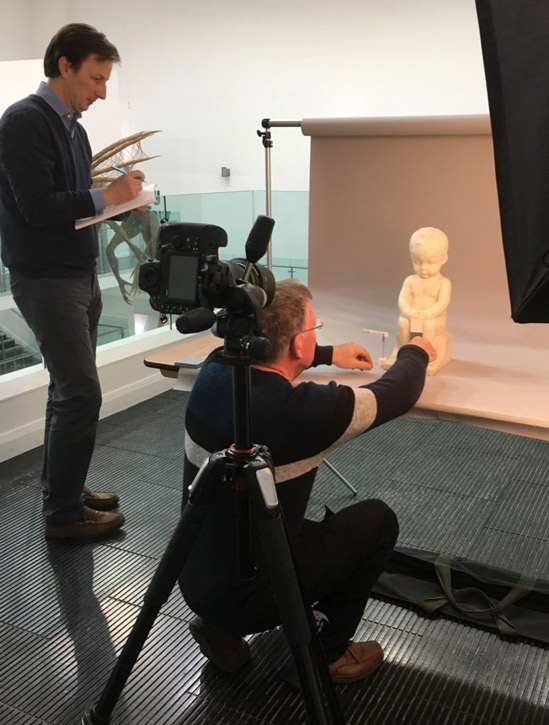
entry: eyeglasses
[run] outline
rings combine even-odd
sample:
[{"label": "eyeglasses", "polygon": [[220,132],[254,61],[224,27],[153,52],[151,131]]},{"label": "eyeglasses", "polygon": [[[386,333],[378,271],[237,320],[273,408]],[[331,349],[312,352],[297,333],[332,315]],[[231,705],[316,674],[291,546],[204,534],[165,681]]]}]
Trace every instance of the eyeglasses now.
[{"label": "eyeglasses", "polygon": [[324,325],[324,321],[320,318],[317,317],[316,320],[315,324],[313,327],[302,330],[298,332],[294,335],[302,334],[310,331],[322,329]]}]

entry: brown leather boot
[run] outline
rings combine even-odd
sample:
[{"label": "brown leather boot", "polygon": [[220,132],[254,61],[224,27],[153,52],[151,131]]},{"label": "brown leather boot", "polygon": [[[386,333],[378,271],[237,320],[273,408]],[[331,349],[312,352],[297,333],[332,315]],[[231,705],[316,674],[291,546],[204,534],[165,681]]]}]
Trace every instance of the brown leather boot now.
[{"label": "brown leather boot", "polygon": [[114,533],[123,525],[125,520],[123,514],[119,513],[104,512],[96,511],[84,505],[80,519],[65,525],[56,525],[45,522],[44,531],[46,538],[93,538],[105,536]]}]

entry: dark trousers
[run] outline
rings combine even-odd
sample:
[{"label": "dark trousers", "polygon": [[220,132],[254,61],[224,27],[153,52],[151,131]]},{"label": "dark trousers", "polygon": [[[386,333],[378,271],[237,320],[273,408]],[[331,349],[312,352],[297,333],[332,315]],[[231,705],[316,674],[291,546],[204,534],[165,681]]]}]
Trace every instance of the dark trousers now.
[{"label": "dark trousers", "polygon": [[95,360],[98,324],[102,308],[101,293],[96,275],[91,273],[84,277],[32,279],[11,271],[11,289],[16,303],[36,338],[50,376],[45,418],[44,461],[42,476],[43,494],[43,513],[49,524],[69,524],[80,516],[82,508],[82,492],[94,447],[101,400],[101,393]]},{"label": "dark trousers", "polygon": [[385,503],[379,500],[366,500],[328,516],[321,522],[305,521],[301,541],[297,545],[297,558],[300,565],[300,573],[311,602],[316,602],[315,608],[327,616],[328,624],[323,628],[321,635],[328,662],[334,661],[344,653],[348,642],[353,636],[363,614],[373,586],[389,558],[396,542],[399,531],[397,517]]},{"label": "dark trousers", "polygon": [[[300,578],[311,604],[329,619],[320,633],[328,662],[333,662],[343,654],[361,619],[373,586],[390,556],[398,536],[398,522],[395,514],[383,501],[374,499],[361,502],[330,515],[320,522],[305,520],[301,535],[294,544]],[[241,636],[270,629],[280,624],[277,607],[270,586],[263,576],[255,583],[242,583],[229,595],[207,605],[195,607],[187,596],[190,606],[208,622],[236,636]]]}]

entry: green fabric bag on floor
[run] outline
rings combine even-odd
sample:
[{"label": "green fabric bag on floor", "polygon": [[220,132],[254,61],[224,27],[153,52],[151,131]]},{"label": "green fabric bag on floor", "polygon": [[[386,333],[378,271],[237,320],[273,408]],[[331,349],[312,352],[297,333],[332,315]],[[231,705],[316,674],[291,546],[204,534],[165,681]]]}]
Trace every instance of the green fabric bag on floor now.
[{"label": "green fabric bag on floor", "polygon": [[414,605],[427,613],[438,613],[465,621],[478,626],[496,629],[502,635],[508,637],[521,637],[549,645],[549,581],[543,580],[452,555],[402,547],[396,547],[386,568],[374,586],[373,595]]}]

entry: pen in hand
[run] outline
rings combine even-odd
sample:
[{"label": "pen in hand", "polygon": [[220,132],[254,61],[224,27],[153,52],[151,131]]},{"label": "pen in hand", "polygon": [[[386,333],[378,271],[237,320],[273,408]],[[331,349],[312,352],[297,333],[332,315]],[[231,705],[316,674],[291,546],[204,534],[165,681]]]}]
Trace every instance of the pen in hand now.
[{"label": "pen in hand", "polygon": [[[127,173],[127,170],[123,169],[122,168],[115,165],[111,165],[111,169],[118,172],[118,173],[125,174]],[[143,178],[138,179],[143,183],[147,183],[145,179]]]}]

